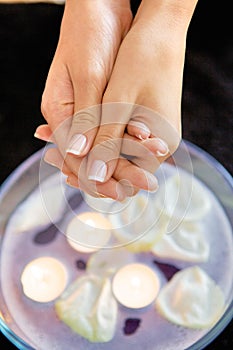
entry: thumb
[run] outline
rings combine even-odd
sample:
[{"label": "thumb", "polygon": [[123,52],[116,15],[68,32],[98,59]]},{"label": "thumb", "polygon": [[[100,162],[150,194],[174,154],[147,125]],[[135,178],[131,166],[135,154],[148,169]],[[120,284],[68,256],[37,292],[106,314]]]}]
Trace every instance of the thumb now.
[{"label": "thumb", "polygon": [[120,156],[122,143],[126,125],[128,122],[130,114],[132,109],[132,105],[123,103],[102,103],[101,124],[97,134],[94,143],[93,147],[88,156],[87,168],[87,172],[88,180],[92,180],[101,182],[105,182],[111,178],[115,170]]},{"label": "thumb", "polygon": [[66,151],[66,153],[73,155],[82,157],[86,155],[89,151],[92,145],[97,132],[100,121],[100,105],[95,105],[79,111],[73,116],[69,133],[68,137],[68,141]]},{"label": "thumb", "polygon": [[68,141],[66,151],[68,153],[77,156],[82,156],[82,157],[88,153],[92,145],[98,129],[100,121],[101,104],[102,95],[100,89],[96,89],[93,81],[84,80],[79,78],[74,81],[74,97],[74,111],[76,111],[72,118],[71,126],[68,137]]}]

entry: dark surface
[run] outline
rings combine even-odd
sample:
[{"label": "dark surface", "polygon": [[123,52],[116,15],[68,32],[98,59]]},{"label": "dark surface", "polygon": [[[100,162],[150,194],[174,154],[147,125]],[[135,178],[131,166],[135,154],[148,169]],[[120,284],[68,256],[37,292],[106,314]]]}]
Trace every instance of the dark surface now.
[{"label": "dark surface", "polygon": [[[40,112],[40,100],[49,66],[56,46],[63,7],[58,5],[36,4],[32,5],[0,5],[0,138],[1,142],[0,153],[0,183],[2,183],[15,168],[29,156],[45,144],[33,137],[34,131],[38,125],[44,121]],[[205,150],[218,160],[233,175],[232,151],[233,111],[233,74],[232,23],[230,7],[230,2],[226,0],[219,2],[215,0],[200,0],[193,18],[188,34],[187,55],[185,67],[183,101],[182,105],[183,125],[183,134],[184,138],[194,143]],[[223,350],[232,348],[233,342],[233,321],[213,343],[205,349],[211,350]],[[4,336],[0,334],[0,348],[14,349],[13,345],[6,340]]]}]

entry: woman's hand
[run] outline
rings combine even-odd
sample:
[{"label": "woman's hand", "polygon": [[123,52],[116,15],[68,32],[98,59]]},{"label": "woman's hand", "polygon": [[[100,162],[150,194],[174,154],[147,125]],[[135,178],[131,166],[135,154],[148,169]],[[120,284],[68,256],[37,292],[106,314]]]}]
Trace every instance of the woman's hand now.
[{"label": "woman's hand", "polygon": [[[121,186],[122,180],[129,179],[130,184],[138,188],[150,189],[150,184],[154,189],[156,180],[149,172],[153,173],[160,163],[175,151],[179,143],[181,125],[180,112],[185,45],[187,31],[197,0],[172,1],[148,0],[143,1],[131,28],[121,44],[121,41],[129,28],[131,19],[125,15],[127,6],[119,6],[126,20],[109,21],[113,26],[106,25],[106,20],[101,7],[109,9],[109,4],[122,5],[122,1],[114,2],[99,1],[97,9],[89,0],[73,2],[68,0],[64,16],[59,44],[48,78],[42,101],[42,109],[55,137],[55,141],[58,145],[60,154],[63,158],[63,168],[70,179],[77,179],[78,186],[92,194],[96,193],[122,199],[126,195],[125,186]],[[137,141],[133,136],[142,137],[138,131],[138,124],[142,123],[150,131],[146,138],[151,138],[143,146],[143,151],[136,155],[131,143]],[[90,18],[76,20],[76,10],[79,17],[82,5]],[[95,105],[94,113],[79,110]],[[131,156],[131,161],[119,157],[121,153]],[[152,142],[153,152],[144,152]],[[92,22],[96,18],[101,11],[100,22]],[[61,128],[56,128],[63,120],[65,125]],[[87,157],[76,159],[73,155],[83,157],[88,153]],[[111,47],[109,39],[112,34],[113,40]],[[77,111],[73,118],[67,118]],[[129,135],[124,134],[126,126]],[[74,41],[73,33],[78,33]],[[87,32],[88,40],[83,39]],[[116,62],[113,55],[117,55]],[[67,147],[67,140],[71,141]],[[106,30],[107,35],[102,35]],[[78,45],[74,46],[76,40]]]},{"label": "woman's hand", "polygon": [[[119,47],[131,24],[132,17],[129,0],[67,0],[63,17],[58,45],[53,61],[51,65],[42,99],[41,110],[52,132],[60,152],[66,160],[66,164],[72,170],[77,168],[74,157],[70,156],[66,151],[83,156],[90,150],[100,122],[100,109],[96,108],[94,114],[83,113],[79,112],[89,106],[100,106],[105,89],[109,80]],[[113,179],[114,186],[118,183]],[[59,127],[62,123],[64,127]]]},{"label": "woman's hand", "polygon": [[[57,144],[60,150],[64,155],[67,149],[81,155],[87,154],[95,137],[100,121],[100,111],[97,107],[94,114],[78,113],[87,107],[101,104],[103,95],[110,77],[115,60],[119,47],[131,24],[132,16],[130,9],[129,0],[77,0],[67,0],[61,27],[60,37],[55,55],[51,65],[42,99],[41,109],[44,116],[56,138]],[[56,136],[56,131],[59,125],[68,118],[70,118],[70,122],[65,124],[68,129]]]},{"label": "woman's hand", "polygon": [[[149,174],[125,161],[121,160],[113,178],[109,179],[108,183],[100,184],[89,183],[84,185],[85,179],[79,178],[80,166],[84,156],[88,153],[91,147],[100,123],[100,119],[102,98],[111,74],[119,46],[130,27],[132,18],[129,1],[123,0],[84,0],[67,0],[61,28],[61,32],[57,49],[48,76],[42,99],[42,112],[49,125],[37,128],[36,136],[46,140],[51,139],[58,147],[59,151],[54,150],[47,155],[46,160],[54,163],[54,158],[59,159],[59,166],[70,178],[75,179],[75,184],[93,195],[98,191],[115,199],[121,199],[141,188],[148,190],[156,190],[157,180]],[[146,138],[151,134],[148,129],[141,129],[138,125],[132,128],[132,134],[141,138]],[[125,183],[130,174],[134,174],[130,189]],[[127,175],[122,180],[122,171],[128,168]]]},{"label": "woman's hand", "polygon": [[[88,156],[88,161],[86,167],[86,178],[93,181],[95,179],[96,167],[101,161],[104,177],[101,182],[108,181],[113,175],[118,163],[119,156],[121,152],[124,129],[128,124],[128,134],[132,133],[131,122],[143,122],[150,130],[152,136],[162,141],[164,146],[163,152],[159,154],[159,162],[163,161],[178,147],[181,135],[181,105],[182,85],[187,31],[197,0],[183,0],[178,1],[170,0],[165,1],[155,0],[144,0],[141,4],[130,30],[124,39],[119,50],[112,74],[103,98],[103,106],[107,106],[114,102],[124,102],[122,113],[111,111],[111,113],[101,113],[101,125],[96,136],[93,147]],[[136,164],[145,168],[150,164],[150,171],[155,170],[159,163],[155,160],[154,164],[147,162]],[[126,102],[130,103],[127,109]],[[97,175],[96,180],[100,180]]]},{"label": "woman's hand", "polygon": [[[105,183],[89,181],[87,186],[84,184],[86,179],[82,177],[81,170],[86,164],[86,158],[84,157],[77,158],[72,164],[72,169],[70,169],[61,153],[59,151],[57,147],[49,148],[46,152],[44,159],[46,162],[60,169],[67,177],[67,183],[72,186],[83,190],[93,196],[105,196],[122,201],[127,196],[132,196],[136,194],[140,188],[149,191],[156,191],[158,187],[157,179],[148,171],[144,170],[128,161],[124,156],[129,156],[138,160],[147,161],[154,158],[158,151],[158,146],[159,140],[154,138],[149,138],[149,131],[144,124],[137,123],[136,125],[132,125],[133,133],[135,133],[136,137],[129,135],[125,132],[122,144],[122,152],[125,154],[118,160],[118,164],[111,179]],[[38,138],[51,143],[56,142],[52,131],[48,125],[42,125],[37,128],[35,135]],[[65,129],[63,124],[61,126],[61,132]],[[117,183],[114,179],[118,179]]]}]

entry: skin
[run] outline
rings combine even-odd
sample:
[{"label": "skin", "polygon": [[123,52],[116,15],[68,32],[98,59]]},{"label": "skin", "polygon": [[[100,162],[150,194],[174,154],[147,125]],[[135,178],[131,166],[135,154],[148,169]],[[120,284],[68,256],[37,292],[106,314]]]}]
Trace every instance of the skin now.
[{"label": "skin", "polygon": [[[178,147],[181,135],[181,102],[183,71],[185,55],[185,47],[187,32],[197,0],[143,0],[136,16],[133,21],[128,0],[67,0],[57,49],[48,76],[42,99],[42,112],[48,124],[37,129],[36,136],[46,139],[51,138],[57,146],[57,150],[50,151],[46,158],[47,161],[59,167],[68,177],[68,181],[92,195],[102,195],[121,200],[128,195],[133,195],[141,188],[154,191],[157,187],[156,178],[152,175],[158,166]],[[99,181],[87,179],[92,173],[94,161],[101,161],[105,168],[104,178]],[[71,145],[74,135],[85,135],[85,145],[79,155],[73,154]],[[160,139],[168,145],[169,152],[160,153]],[[135,121],[144,125],[149,132],[144,134],[141,129],[134,125]],[[131,160],[120,157],[121,152],[131,156]]]}]

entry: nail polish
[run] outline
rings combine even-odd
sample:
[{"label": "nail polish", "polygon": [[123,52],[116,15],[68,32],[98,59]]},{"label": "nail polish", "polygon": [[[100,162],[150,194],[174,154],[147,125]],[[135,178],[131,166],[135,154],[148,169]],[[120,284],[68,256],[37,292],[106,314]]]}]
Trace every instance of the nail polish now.
[{"label": "nail polish", "polygon": [[134,127],[138,130],[137,131],[135,135],[135,136],[141,140],[147,139],[150,136],[151,132],[150,130],[144,123],[136,121],[131,120],[129,123],[129,125]]},{"label": "nail polish", "polygon": [[166,142],[159,138],[156,138],[157,144],[157,156],[166,156],[168,154],[169,150],[168,145],[167,146]]},{"label": "nail polish", "polygon": [[159,187],[157,178],[152,174],[148,172],[147,174],[148,190],[148,191],[152,192],[156,192],[157,191]]},{"label": "nail polish", "polygon": [[77,134],[73,136],[66,151],[68,153],[70,153],[76,155],[80,155],[84,149],[86,145],[87,140],[85,135],[81,134]]},{"label": "nail polish", "polygon": [[91,180],[102,182],[104,182],[107,172],[107,166],[104,161],[98,160],[94,160],[90,168],[89,172],[88,179]]},{"label": "nail polish", "polygon": [[46,136],[40,134],[36,132],[34,133],[34,137],[43,141],[49,142],[49,138]]}]

